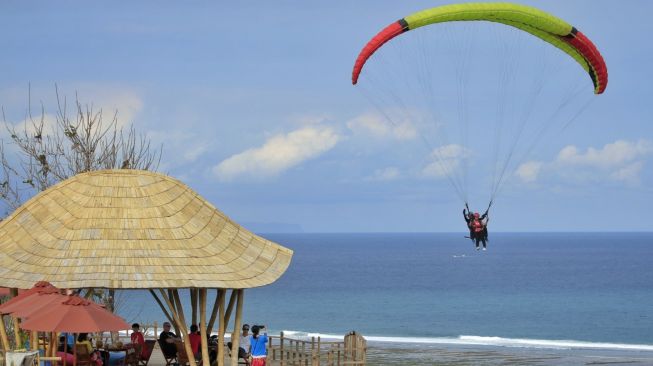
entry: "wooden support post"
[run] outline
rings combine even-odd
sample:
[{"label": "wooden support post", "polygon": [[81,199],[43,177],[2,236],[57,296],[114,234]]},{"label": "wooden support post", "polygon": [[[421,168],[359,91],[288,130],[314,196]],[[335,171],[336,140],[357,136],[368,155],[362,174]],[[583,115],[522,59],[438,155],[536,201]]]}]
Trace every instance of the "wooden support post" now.
[{"label": "wooden support post", "polygon": [[316,364],[316,358],[315,347],[316,345],[315,340],[315,336],[311,337],[311,366],[315,366]]},{"label": "wooden support post", "polygon": [[190,345],[190,341],[188,336],[189,334],[188,330],[186,327],[186,322],[182,304],[181,303],[178,290],[174,288],[173,292],[174,302],[175,303],[180,321],[180,325],[182,329],[184,337],[183,336],[184,342],[184,346],[187,353],[188,358],[190,366],[195,366],[195,357],[193,353]]},{"label": "wooden support post", "polygon": [[16,349],[20,349],[23,348],[22,339],[20,333],[19,319],[16,317],[12,316],[13,326],[14,330],[15,344]]},{"label": "wooden support post", "polygon": [[238,366],[238,352],[240,345],[240,331],[242,319],[242,310],[244,298],[244,289],[235,289],[231,291],[237,293],[237,298],[236,313],[234,325],[233,339],[231,340],[232,344],[231,361],[231,366]]},{"label": "wooden support post", "polygon": [[202,357],[203,365],[209,365],[208,339],[206,329],[206,312],[207,288],[202,288],[195,291],[199,293],[200,319],[201,348]]},{"label": "wooden support post", "polygon": [[[174,297],[172,288],[167,290],[168,296],[168,298],[171,299],[172,303],[172,307],[170,310],[173,312],[177,312],[177,310],[174,301]],[[182,330],[181,325],[175,322],[173,325],[175,327],[175,331],[178,336],[181,336]]]},{"label": "wooden support post", "polygon": [[212,333],[215,321],[217,318],[217,314],[219,306],[219,299],[221,291],[220,289],[216,289],[216,295],[211,315],[211,317],[208,323],[207,328],[208,333],[210,334]]},{"label": "wooden support post", "polygon": [[174,304],[174,298],[169,298],[167,294],[165,293],[163,289],[160,289],[160,292],[161,296],[164,300],[168,306],[171,312],[173,319],[173,324],[177,324],[176,328],[178,331],[177,335],[183,339],[183,335],[181,323],[179,316],[175,309]]},{"label": "wooden support post", "polygon": [[284,333],[282,330],[280,333],[280,366],[284,366]]},{"label": "wooden support post", "polygon": [[34,351],[39,349],[39,345],[38,332],[36,331],[31,331],[29,332],[30,336],[30,350]]},{"label": "wooden support post", "polygon": [[235,301],[238,294],[238,290],[234,289],[232,289],[232,290],[225,314],[224,320],[225,324],[228,324],[230,320],[231,313],[232,313]]},{"label": "wooden support post", "polygon": [[5,351],[9,351],[10,349],[10,345],[8,340],[8,336],[6,332],[5,324],[4,319],[4,315],[0,314],[0,338],[2,342],[2,346]]},{"label": "wooden support post", "polygon": [[222,296],[218,296],[220,297],[218,314],[220,322],[219,321],[218,342],[217,346],[218,350],[218,366],[224,366],[224,339],[225,331],[226,327],[224,323],[225,303],[225,294],[226,290],[222,288]]},{"label": "wooden support post", "polygon": [[198,299],[198,289],[196,289],[190,288],[189,290],[191,305],[192,313],[192,323],[190,324],[197,324],[197,319]]},{"label": "wooden support post", "polygon": [[[152,295],[166,317],[166,318],[169,322],[175,326],[175,330],[179,330],[174,319],[168,312],[164,305],[161,301],[160,299],[152,289],[149,290],[149,291],[151,295]],[[155,337],[156,335],[156,330],[155,332]]]}]

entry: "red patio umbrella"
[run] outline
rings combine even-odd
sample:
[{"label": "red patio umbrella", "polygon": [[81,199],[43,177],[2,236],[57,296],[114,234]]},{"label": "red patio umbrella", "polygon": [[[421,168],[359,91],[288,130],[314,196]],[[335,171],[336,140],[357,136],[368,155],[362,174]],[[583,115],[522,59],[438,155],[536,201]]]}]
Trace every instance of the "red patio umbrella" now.
[{"label": "red patio umbrella", "polygon": [[[129,329],[130,327],[123,319],[118,316],[113,314],[98,304],[75,295],[63,296],[62,301],[56,301],[46,308],[32,314],[21,324],[21,328],[28,330],[54,332],[87,333],[103,331],[115,331]],[[76,356],[76,347],[72,350]],[[64,358],[64,366],[67,365]],[[76,357],[74,363],[76,366]]]},{"label": "red patio umbrella", "polygon": [[60,290],[53,287],[47,287],[45,288],[40,288],[39,291],[27,295],[20,298],[18,296],[12,299],[13,301],[3,304],[0,308],[0,314],[10,314],[15,317],[28,317],[32,314],[44,309],[58,301],[60,302],[66,300],[66,296],[60,294]]},{"label": "red patio umbrella", "polygon": [[48,331],[82,333],[89,333],[103,331],[115,331],[128,329],[131,327],[121,318],[108,311],[98,304],[75,295],[63,296],[63,301],[57,301],[53,302],[46,308],[40,311],[31,313],[28,317],[21,325],[22,329],[38,331]]},{"label": "red patio umbrella", "polygon": [[46,289],[57,289],[47,281],[39,281],[30,289],[24,291],[1,305],[0,306],[0,314],[7,314],[11,312],[4,309],[12,307],[16,303],[24,300],[34,294],[45,290]]}]

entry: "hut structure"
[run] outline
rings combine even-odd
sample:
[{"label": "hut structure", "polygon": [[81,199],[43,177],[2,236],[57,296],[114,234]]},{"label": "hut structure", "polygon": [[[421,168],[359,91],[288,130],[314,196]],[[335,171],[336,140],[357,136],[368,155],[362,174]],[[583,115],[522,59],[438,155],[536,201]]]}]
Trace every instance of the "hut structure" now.
[{"label": "hut structure", "polygon": [[[222,366],[224,358],[223,344],[227,325],[235,307],[234,333],[239,335],[245,289],[268,285],[277,280],[288,268],[293,254],[292,250],[258,236],[241,227],[183,183],[166,175],[140,170],[104,170],[79,174],[36,195],[0,223],[0,286],[12,288],[30,288],[38,281],[48,281],[55,287],[73,289],[148,289],[168,319],[182,336],[191,366],[195,361],[187,337],[188,314],[184,312],[179,290],[188,289],[193,323],[198,321],[202,337],[202,359],[209,360],[207,336],[216,325],[218,332],[218,364]],[[213,288],[217,293],[211,311],[207,312],[207,292]],[[232,352],[231,365],[237,365],[237,352]],[[237,350],[239,336],[232,341]]]}]

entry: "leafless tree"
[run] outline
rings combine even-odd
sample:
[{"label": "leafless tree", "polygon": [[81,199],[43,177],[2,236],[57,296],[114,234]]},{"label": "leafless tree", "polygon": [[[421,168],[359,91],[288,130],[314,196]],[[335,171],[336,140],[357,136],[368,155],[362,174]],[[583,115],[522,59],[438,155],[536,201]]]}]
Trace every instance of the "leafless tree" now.
[{"label": "leafless tree", "polygon": [[28,105],[24,124],[16,126],[6,120],[4,107],[2,111],[5,127],[10,137],[11,146],[6,145],[3,140],[0,144],[0,164],[2,172],[0,183],[0,198],[6,205],[7,211],[12,211],[21,205],[28,198],[67,178],[80,173],[103,169],[130,169],[157,170],[161,156],[161,148],[153,149],[146,135],[137,133],[131,124],[123,129],[118,125],[117,110],[108,120],[104,118],[103,111],[94,109],[93,105],[82,104],[76,95],[73,112],[69,113],[66,99],[61,97],[56,86],[57,109],[54,122],[47,118],[42,102],[38,116],[32,114],[31,95],[28,99]]},{"label": "leafless tree", "polygon": [[[73,112],[69,112],[65,96],[61,98],[55,85],[57,110],[53,121],[47,117],[43,103],[40,107],[40,114],[33,116],[30,92],[24,124],[15,125],[7,121],[3,107],[2,112],[4,124],[11,141],[0,141],[0,202],[4,202],[7,214],[22,205],[27,199],[61,181],[80,173],[104,169],[126,169],[157,170],[161,158],[162,148],[154,149],[146,135],[137,133],[131,124],[123,129],[118,124],[117,111],[114,112],[109,120],[105,120],[102,109],[97,110],[91,105],[81,103],[76,94]],[[111,311],[116,311],[119,304],[113,290],[91,290],[97,300],[106,304]]]}]

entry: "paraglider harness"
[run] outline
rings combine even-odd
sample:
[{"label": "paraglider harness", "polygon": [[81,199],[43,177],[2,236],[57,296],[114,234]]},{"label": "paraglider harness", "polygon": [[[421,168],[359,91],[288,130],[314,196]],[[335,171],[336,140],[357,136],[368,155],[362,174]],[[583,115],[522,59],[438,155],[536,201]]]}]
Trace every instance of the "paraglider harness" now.
[{"label": "paraglider harness", "polygon": [[465,205],[467,213],[465,216],[470,232],[469,236],[465,236],[465,238],[468,238],[474,242],[477,237],[485,241],[489,241],[488,236],[487,225],[482,223],[482,218],[487,216],[492,205],[493,201],[491,200],[489,203],[488,207],[484,213],[480,218],[475,218],[470,210],[467,202],[465,202]]}]

